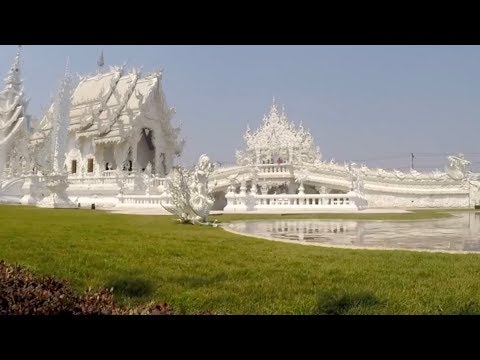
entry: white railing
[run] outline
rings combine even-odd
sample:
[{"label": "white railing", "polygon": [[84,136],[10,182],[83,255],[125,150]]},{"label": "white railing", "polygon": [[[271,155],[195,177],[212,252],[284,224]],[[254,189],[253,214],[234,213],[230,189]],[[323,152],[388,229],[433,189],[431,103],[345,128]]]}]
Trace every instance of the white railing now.
[{"label": "white railing", "polygon": [[104,178],[105,177],[114,177],[112,178],[116,177],[116,175],[117,171],[115,170],[105,170],[105,172],[104,170],[102,174]]},{"label": "white railing", "polygon": [[255,195],[255,202],[256,206],[304,206],[308,205],[335,206],[346,206],[350,205],[350,198],[348,195],[338,194],[313,194],[309,195],[307,194],[303,195],[293,194],[289,195],[284,194],[274,195]]},{"label": "white railing", "polygon": [[324,209],[342,209],[361,210],[367,207],[367,203],[364,198],[356,193],[352,192],[345,194],[274,194],[270,195],[248,194],[229,192],[226,196],[227,204],[224,210],[226,212],[260,211],[265,210],[271,211],[274,210],[286,211],[284,210],[297,211],[316,211]]},{"label": "white railing", "polygon": [[114,177],[106,177],[102,176],[98,177],[93,176],[79,177],[74,177],[70,176],[68,177],[68,181],[71,185],[75,185],[82,184],[80,185],[107,184],[116,184],[116,178]]},{"label": "white railing", "polygon": [[128,207],[151,208],[163,208],[161,204],[167,205],[171,205],[170,201],[170,197],[165,195],[120,195],[116,198],[118,198],[118,203],[117,207]]},{"label": "white railing", "polygon": [[[303,212],[307,211],[316,212],[329,209],[333,210],[337,209],[342,210],[361,210],[367,207],[367,202],[363,197],[354,192],[343,194],[279,194],[265,195],[245,193],[239,193],[229,192],[226,196],[227,204],[223,211],[228,213],[256,211],[266,211],[270,212],[281,211]],[[121,194],[117,196],[118,202],[117,207],[132,208],[150,208],[163,209],[162,204],[165,206],[172,205],[170,195],[166,193],[159,195],[149,195],[139,194],[135,195]]]},{"label": "white railing", "polygon": [[[95,176],[92,172],[92,175],[80,176],[75,176],[70,174],[68,178],[69,183],[73,185],[84,185],[107,184],[117,184],[117,174],[116,170],[106,170],[101,173],[101,176]],[[124,180],[127,185],[133,185],[136,180],[136,173],[130,173]],[[165,186],[165,178],[153,178],[152,186],[157,187],[160,185]]]},{"label": "white railing", "polygon": [[283,164],[260,164],[256,166],[259,168],[259,173],[290,173],[291,166],[285,163],[281,163]]}]

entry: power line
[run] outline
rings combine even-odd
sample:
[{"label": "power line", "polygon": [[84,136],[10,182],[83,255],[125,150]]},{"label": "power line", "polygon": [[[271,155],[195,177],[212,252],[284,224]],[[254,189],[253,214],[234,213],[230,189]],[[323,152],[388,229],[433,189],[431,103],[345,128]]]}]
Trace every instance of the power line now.
[{"label": "power line", "polygon": [[386,160],[398,158],[404,158],[409,155],[405,153],[406,154],[388,156],[374,158],[364,159],[357,159],[352,161],[355,161],[359,162],[364,161],[371,161]]}]

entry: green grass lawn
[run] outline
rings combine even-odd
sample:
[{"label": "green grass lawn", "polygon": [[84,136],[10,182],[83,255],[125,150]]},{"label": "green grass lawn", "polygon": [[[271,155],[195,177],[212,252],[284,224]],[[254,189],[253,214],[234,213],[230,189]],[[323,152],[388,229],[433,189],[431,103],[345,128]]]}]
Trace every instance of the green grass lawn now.
[{"label": "green grass lawn", "polygon": [[[0,206],[0,258],[12,263],[22,264],[39,274],[47,274],[67,279],[79,290],[89,287],[114,287],[117,298],[122,304],[128,305],[167,302],[179,313],[192,313],[204,311],[233,314],[460,314],[480,313],[480,256],[473,254],[449,254],[375,250],[352,250],[304,246],[251,238],[232,234],[218,228],[177,224],[171,216],[145,216],[112,214],[96,210],[75,210],[43,209],[19,206]],[[291,216],[306,218],[349,218],[359,216],[364,219],[420,219],[441,217],[449,214],[431,210],[405,214],[340,214]],[[211,217],[223,221],[279,217],[279,216],[224,215]]]}]

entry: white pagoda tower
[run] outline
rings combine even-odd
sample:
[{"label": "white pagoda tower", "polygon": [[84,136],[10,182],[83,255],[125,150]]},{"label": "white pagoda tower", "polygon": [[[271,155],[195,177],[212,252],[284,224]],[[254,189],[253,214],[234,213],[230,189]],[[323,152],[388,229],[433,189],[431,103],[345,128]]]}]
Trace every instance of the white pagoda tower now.
[{"label": "white pagoda tower", "polygon": [[50,135],[50,153],[47,152],[48,160],[46,169],[48,173],[44,174],[46,181],[46,186],[51,193],[36,205],[40,207],[65,208],[74,208],[75,204],[69,199],[66,190],[68,186],[68,176],[65,165],[65,159],[68,143],[68,128],[69,122],[70,100],[72,91],[70,74],[67,59],[67,64],[64,77],[61,82],[59,90],[54,106],[54,117],[53,126]]},{"label": "white pagoda tower", "polygon": [[19,46],[14,62],[5,80],[5,89],[0,94],[0,180],[9,177],[22,174],[22,168],[26,166],[28,157],[28,138],[30,134],[30,117],[26,114],[26,110],[28,103],[24,96],[23,87],[23,82],[21,78],[20,65],[20,54],[21,47]]}]

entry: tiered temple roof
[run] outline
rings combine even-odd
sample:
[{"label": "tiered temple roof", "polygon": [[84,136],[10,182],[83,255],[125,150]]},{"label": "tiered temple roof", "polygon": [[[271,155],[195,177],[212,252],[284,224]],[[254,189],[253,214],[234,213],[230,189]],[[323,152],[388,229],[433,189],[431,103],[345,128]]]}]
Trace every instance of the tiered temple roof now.
[{"label": "tiered temple roof", "polygon": [[257,163],[265,160],[263,159],[278,156],[282,156],[284,160],[288,160],[294,162],[300,162],[305,161],[314,162],[321,159],[321,155],[318,148],[315,145],[313,138],[308,130],[304,129],[302,125],[297,126],[289,120],[283,108],[280,114],[274,98],[269,114],[264,116],[262,125],[254,133],[248,128],[244,136],[246,144],[246,150],[243,152],[237,152],[237,159],[239,163],[246,163],[250,162]]},{"label": "tiered temple roof", "polygon": [[[77,139],[84,137],[93,137],[95,143],[118,143],[131,136],[132,130],[137,126],[145,126],[150,124],[152,128],[157,128],[162,132],[164,137],[177,151],[181,153],[182,142],[178,139],[180,128],[173,128],[170,121],[174,114],[174,109],[167,107],[161,84],[161,72],[156,72],[143,76],[136,68],[127,73],[123,67],[111,67],[109,71],[104,73],[100,72],[95,75],[81,77],[79,82],[72,95],[71,102],[69,132],[75,132]],[[53,110],[53,104],[41,121],[40,126],[41,132],[45,132],[51,129]],[[43,136],[39,132],[32,140],[40,140]]]}]

